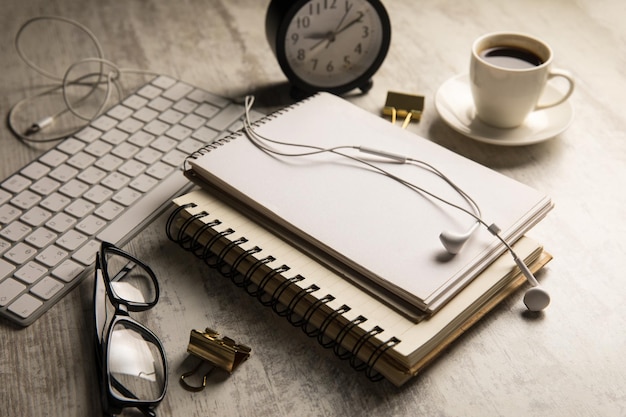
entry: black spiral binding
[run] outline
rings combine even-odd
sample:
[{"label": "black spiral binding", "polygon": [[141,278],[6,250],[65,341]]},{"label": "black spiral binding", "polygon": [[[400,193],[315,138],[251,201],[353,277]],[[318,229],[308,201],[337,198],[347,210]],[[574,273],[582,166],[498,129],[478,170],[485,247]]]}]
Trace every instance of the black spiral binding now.
[{"label": "black spiral binding", "polygon": [[[358,371],[364,371],[367,378],[373,381],[380,381],[384,376],[375,370],[375,365],[385,352],[400,343],[399,338],[393,337],[376,345],[366,361],[358,359],[359,352],[365,345],[374,343],[373,338],[384,331],[381,327],[375,326],[357,339],[351,349],[345,349],[343,342],[352,329],[366,322],[367,318],[360,315],[341,327],[334,338],[328,336],[327,329],[334,323],[339,324],[339,318],[352,309],[345,304],[330,312],[318,327],[312,326],[311,319],[319,309],[336,299],[330,294],[319,297],[301,314],[297,314],[298,306],[306,296],[320,290],[315,284],[303,288],[297,284],[305,278],[299,274],[285,279],[270,293],[265,287],[277,275],[283,275],[291,269],[286,264],[273,269],[264,276],[258,284],[252,283],[252,277],[262,266],[277,260],[273,256],[257,257],[263,250],[257,246],[244,251],[229,265],[225,260],[230,252],[249,240],[244,237],[235,239],[226,238],[236,232],[231,228],[216,233],[204,244],[200,243],[200,239],[208,230],[222,223],[217,219],[204,224],[191,234],[188,230],[191,225],[210,215],[203,211],[184,219],[181,214],[185,210],[196,206],[193,204],[178,206],[168,218],[166,228],[168,238],[196,256],[230,280],[237,286],[243,288],[251,296],[257,298],[262,305],[270,307],[278,315],[286,318],[293,326],[301,328],[306,335],[317,340],[322,347],[333,350],[336,356],[343,360],[348,360],[351,367]],[[299,289],[287,304],[279,302],[284,292],[291,287]],[[212,248],[225,237],[229,243],[216,253]],[[251,265],[244,271],[238,270],[243,261],[250,261]]]}]

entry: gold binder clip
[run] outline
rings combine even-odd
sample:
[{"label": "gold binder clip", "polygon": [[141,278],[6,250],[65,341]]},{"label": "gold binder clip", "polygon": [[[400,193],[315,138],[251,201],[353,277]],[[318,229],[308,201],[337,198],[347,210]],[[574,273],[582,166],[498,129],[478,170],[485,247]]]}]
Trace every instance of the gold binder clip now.
[{"label": "gold binder clip", "polygon": [[397,117],[404,117],[404,121],[402,125],[403,130],[407,127],[411,120],[420,121],[424,106],[424,98],[423,96],[394,92],[389,91],[387,95],[385,106],[383,109],[383,115],[391,117],[391,121],[394,125]]},{"label": "gold binder clip", "polygon": [[[236,343],[233,339],[226,337],[220,337],[219,333],[207,327],[204,333],[193,329],[190,334],[190,338],[187,352],[196,357],[202,360],[194,369],[181,375],[180,380],[181,385],[187,390],[196,392],[201,391],[205,388],[208,376],[215,367],[225,370],[230,374],[243,362],[249,358],[251,352],[251,348],[245,345]],[[202,378],[202,385],[198,386],[189,385],[185,379],[195,374],[202,367],[203,363],[207,363],[211,365],[210,369],[206,372]]]}]

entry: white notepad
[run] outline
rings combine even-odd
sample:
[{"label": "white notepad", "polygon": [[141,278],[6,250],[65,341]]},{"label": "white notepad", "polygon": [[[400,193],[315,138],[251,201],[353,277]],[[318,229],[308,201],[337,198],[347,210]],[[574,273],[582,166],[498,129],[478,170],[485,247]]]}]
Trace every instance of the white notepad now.
[{"label": "white notepad", "polygon": [[[215,190],[237,207],[285,237],[343,276],[407,311],[416,318],[439,309],[504,251],[504,247],[484,227],[478,230],[459,254],[453,257],[446,254],[437,237],[443,230],[466,231],[475,221],[468,215],[414,191],[363,165],[329,153],[299,157],[279,157],[260,150],[242,132],[221,140],[190,157],[187,175],[209,189]],[[487,223],[495,223],[502,229],[501,236],[511,242],[519,238],[547,214],[552,207],[551,199],[542,193],[398,127],[333,95],[321,93],[256,122],[255,132],[273,140],[328,148],[343,145],[368,146],[426,161],[444,173],[477,202]],[[416,185],[468,209],[467,202],[439,177],[428,171],[412,165],[394,163],[386,159],[353,153]],[[285,146],[273,147],[288,153],[302,152],[302,149]]]}]

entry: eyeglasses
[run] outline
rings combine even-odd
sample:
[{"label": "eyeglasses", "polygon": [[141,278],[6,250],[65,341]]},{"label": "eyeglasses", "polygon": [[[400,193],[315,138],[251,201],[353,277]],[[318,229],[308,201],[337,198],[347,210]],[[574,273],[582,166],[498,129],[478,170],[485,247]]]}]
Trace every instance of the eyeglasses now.
[{"label": "eyeglasses", "polygon": [[152,417],[156,416],[154,409],[164,397],[168,380],[167,364],[163,345],[153,332],[129,316],[129,312],[146,311],[158,303],[159,293],[158,282],[154,273],[146,264],[111,244],[104,241],[96,258],[94,294],[94,314],[96,345],[96,356],[99,374],[103,410],[108,415],[118,414],[125,408],[133,407],[139,410],[146,416]]}]

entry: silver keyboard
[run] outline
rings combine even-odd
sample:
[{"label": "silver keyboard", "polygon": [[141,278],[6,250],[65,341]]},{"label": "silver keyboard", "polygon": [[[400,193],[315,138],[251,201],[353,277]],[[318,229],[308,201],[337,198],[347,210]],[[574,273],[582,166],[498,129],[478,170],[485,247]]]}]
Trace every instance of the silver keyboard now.
[{"label": "silver keyboard", "polygon": [[0,183],[0,316],[22,326],[29,325],[55,304],[89,274],[102,240],[122,246],[165,210],[172,198],[189,189],[191,185],[180,170],[185,157],[204,145],[240,128],[244,108],[234,102],[165,76],[159,76],[94,120],[80,132],[60,142],[53,148]]}]

